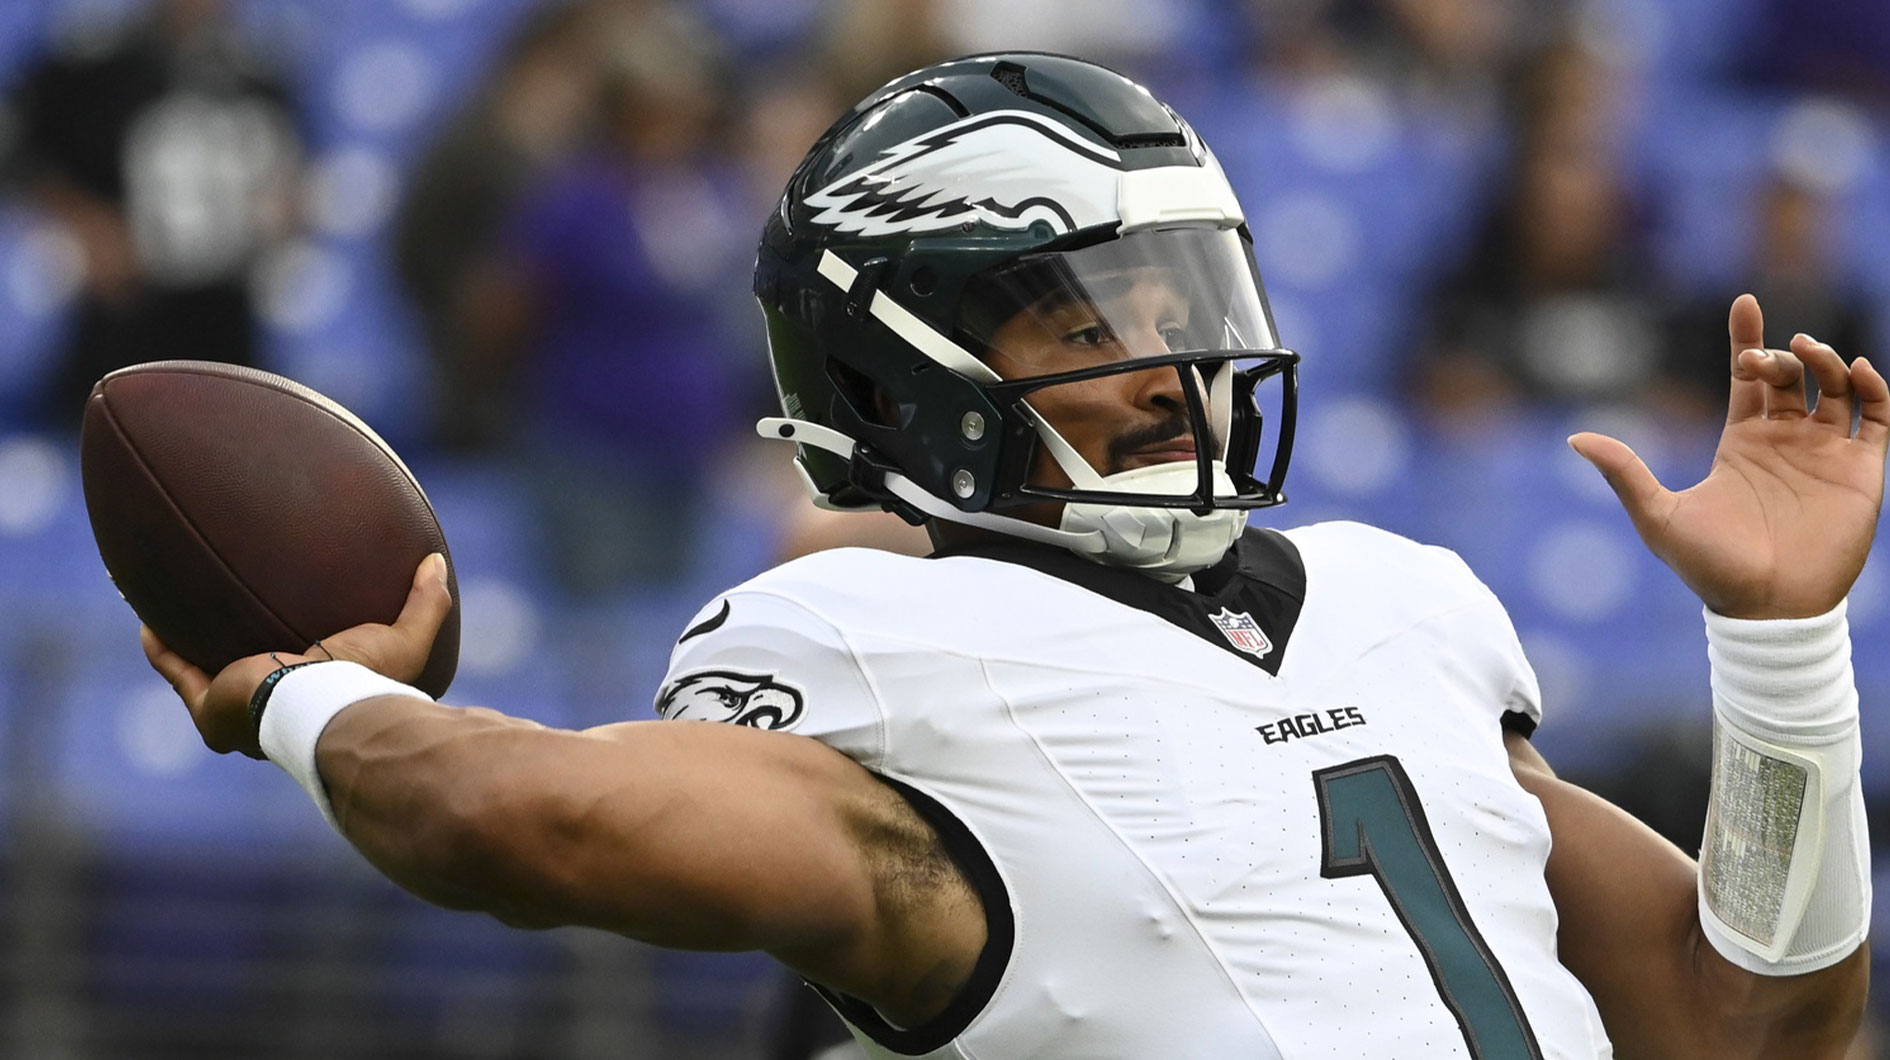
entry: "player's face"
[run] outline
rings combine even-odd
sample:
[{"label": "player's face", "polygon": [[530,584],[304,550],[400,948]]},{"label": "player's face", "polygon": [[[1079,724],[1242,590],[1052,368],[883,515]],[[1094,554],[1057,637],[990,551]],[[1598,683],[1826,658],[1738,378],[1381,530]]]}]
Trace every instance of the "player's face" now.
[{"label": "player's face", "polygon": [[[1090,288],[1094,300],[1054,296],[1014,315],[993,334],[985,360],[1006,380],[1040,376],[1188,348],[1191,306],[1166,269],[1145,267],[1125,270]],[[1180,377],[1173,366],[1164,366],[1101,376],[1092,380],[1043,388],[1030,395],[1029,403],[1100,475],[1109,475],[1154,464],[1195,460],[1195,438]],[[1032,484],[1053,488],[1070,488],[1072,482],[1054,460],[1041,450],[1031,478]]]}]

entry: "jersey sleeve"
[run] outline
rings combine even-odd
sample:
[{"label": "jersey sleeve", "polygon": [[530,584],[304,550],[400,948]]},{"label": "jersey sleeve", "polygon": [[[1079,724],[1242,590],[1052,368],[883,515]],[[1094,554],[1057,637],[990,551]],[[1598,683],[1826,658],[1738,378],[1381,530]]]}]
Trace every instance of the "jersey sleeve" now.
[{"label": "jersey sleeve", "polygon": [[1308,595],[1319,592],[1348,611],[1357,607],[1356,626],[1409,636],[1432,663],[1451,671],[1462,685],[1475,690],[1479,710],[1510,729],[1531,735],[1543,716],[1538,682],[1505,607],[1459,555],[1448,548],[1420,543],[1388,531],[1360,523],[1337,521],[1299,527],[1287,533],[1307,562]]},{"label": "jersey sleeve", "polygon": [[798,601],[775,593],[736,589],[712,601],[693,618],[671,654],[670,666],[655,700],[656,714],[667,720],[710,721],[799,734],[815,738],[873,769],[885,755],[885,725],[876,692],[856,653],[841,630]]},{"label": "jersey sleeve", "polygon": [[1499,599],[1455,552],[1431,545],[1427,548],[1441,555],[1461,586],[1462,604],[1453,617],[1458,629],[1458,649],[1488,676],[1500,710],[1503,725],[1529,736],[1542,721],[1541,694],[1537,676],[1525,653],[1510,616]]}]

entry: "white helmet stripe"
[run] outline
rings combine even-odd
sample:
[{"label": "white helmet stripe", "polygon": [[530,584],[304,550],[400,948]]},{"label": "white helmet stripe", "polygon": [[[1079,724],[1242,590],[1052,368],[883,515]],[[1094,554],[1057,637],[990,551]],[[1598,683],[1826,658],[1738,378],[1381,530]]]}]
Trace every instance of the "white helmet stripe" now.
[{"label": "white helmet stripe", "polygon": [[[869,313],[907,343],[941,366],[979,382],[993,383],[1001,380],[995,371],[912,313],[882,291],[874,290],[869,305]],[[851,291],[858,271],[830,250],[824,250],[818,268],[820,275],[836,285],[843,292]]]},{"label": "white helmet stripe", "polygon": [[1119,234],[1168,225],[1206,222],[1222,228],[1231,228],[1243,223],[1244,217],[1234,192],[1217,165],[1213,167],[1181,165],[1126,171],[1120,175],[1117,191],[1117,213],[1120,219]]},{"label": "white helmet stripe", "polygon": [[1044,419],[1026,400],[1021,405],[1040,438],[1056,462],[1071,480],[1074,487],[1080,489],[1103,489],[1102,476],[1062,436],[1059,432]]}]

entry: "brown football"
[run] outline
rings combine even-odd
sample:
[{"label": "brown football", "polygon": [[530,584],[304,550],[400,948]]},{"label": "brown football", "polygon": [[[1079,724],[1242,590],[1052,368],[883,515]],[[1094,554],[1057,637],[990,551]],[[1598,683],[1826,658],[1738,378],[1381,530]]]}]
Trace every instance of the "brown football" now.
[{"label": "brown football", "polygon": [[[417,481],[393,450],[353,414],[314,390],[267,372],[208,362],[168,361],[132,366],[109,374],[96,385],[86,404],[81,437],[82,485],[94,534],[106,568],[135,613],[173,650],[213,675],[234,659],[267,651],[301,651],[319,639],[364,622],[392,623],[400,612],[419,562],[432,551],[448,552],[436,515]],[[447,553],[453,606],[416,686],[436,697],[445,692],[456,670],[459,645],[459,594]]]}]

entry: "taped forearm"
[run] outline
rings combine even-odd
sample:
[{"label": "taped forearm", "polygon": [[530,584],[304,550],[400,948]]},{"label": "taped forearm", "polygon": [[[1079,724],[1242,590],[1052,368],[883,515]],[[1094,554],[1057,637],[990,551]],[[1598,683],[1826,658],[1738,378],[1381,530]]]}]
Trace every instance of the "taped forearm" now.
[{"label": "taped forearm", "polygon": [[1709,941],[1725,959],[1755,974],[1780,976],[1810,973],[1837,963],[1861,945],[1868,924],[1871,894],[1868,843],[1859,778],[1861,743],[1845,606],[1811,619],[1755,621],[1706,614],[1715,716],[1713,788],[1701,854],[1699,897],[1702,926]]}]

